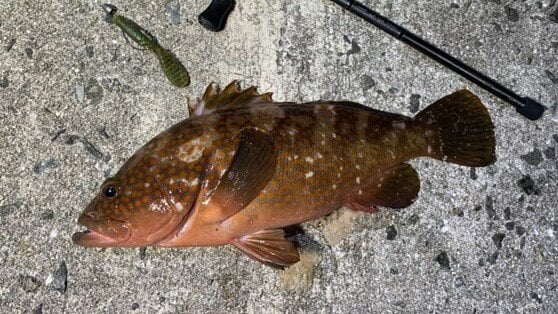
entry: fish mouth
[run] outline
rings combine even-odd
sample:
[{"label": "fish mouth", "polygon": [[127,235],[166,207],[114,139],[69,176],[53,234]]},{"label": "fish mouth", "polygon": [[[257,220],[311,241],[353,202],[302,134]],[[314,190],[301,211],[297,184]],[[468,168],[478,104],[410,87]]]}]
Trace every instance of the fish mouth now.
[{"label": "fish mouth", "polygon": [[131,236],[129,225],[125,222],[104,217],[103,219],[98,219],[86,214],[82,214],[78,219],[78,223],[86,227],[86,231],[77,232],[72,235],[72,240],[75,244],[86,247],[107,247],[126,246],[126,242]]}]

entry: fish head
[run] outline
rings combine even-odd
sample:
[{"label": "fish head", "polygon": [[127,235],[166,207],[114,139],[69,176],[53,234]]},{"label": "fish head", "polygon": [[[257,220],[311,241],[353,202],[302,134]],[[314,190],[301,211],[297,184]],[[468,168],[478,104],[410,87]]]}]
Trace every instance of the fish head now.
[{"label": "fish head", "polygon": [[132,247],[152,245],[172,232],[179,223],[183,216],[169,200],[169,193],[166,187],[161,186],[155,176],[148,172],[138,175],[140,172],[134,171],[131,175],[129,171],[108,179],[102,184],[99,192],[85,209],[78,219],[78,223],[84,226],[89,230],[75,233],[72,238],[75,244],[87,247]]}]

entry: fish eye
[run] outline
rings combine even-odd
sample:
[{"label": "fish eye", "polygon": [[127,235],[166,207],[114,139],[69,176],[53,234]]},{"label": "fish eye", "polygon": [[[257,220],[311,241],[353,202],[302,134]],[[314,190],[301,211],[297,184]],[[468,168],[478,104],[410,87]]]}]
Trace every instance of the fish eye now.
[{"label": "fish eye", "polygon": [[103,193],[105,197],[110,198],[115,197],[117,193],[117,190],[115,186],[111,185],[107,185],[104,189]]}]

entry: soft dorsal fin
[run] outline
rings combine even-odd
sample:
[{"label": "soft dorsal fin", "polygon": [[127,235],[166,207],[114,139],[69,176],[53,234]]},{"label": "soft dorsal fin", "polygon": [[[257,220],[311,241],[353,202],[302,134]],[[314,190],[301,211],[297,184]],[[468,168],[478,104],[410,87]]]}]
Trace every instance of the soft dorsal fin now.
[{"label": "soft dorsal fin", "polygon": [[277,153],[273,139],[268,133],[254,128],[247,128],[241,131],[239,144],[229,167],[223,175],[220,182],[209,198],[210,206],[222,211],[220,215],[216,215],[223,221],[235,214],[247,205],[255,198],[268,183],[274,175],[277,161]]},{"label": "soft dorsal fin", "polygon": [[252,258],[265,264],[273,267],[282,268],[292,265],[300,260],[299,253],[293,242],[285,238],[285,233],[283,229],[273,229],[269,230],[263,230],[242,237],[233,243],[236,247]]},{"label": "soft dorsal fin", "polygon": [[218,90],[215,83],[209,84],[201,100],[188,101],[188,104],[190,115],[200,115],[212,112],[216,110],[231,109],[262,102],[272,102],[272,93],[259,94],[257,91],[257,87],[253,86],[241,91],[239,87],[238,81],[234,80],[229,84],[220,92]]},{"label": "soft dorsal fin", "polygon": [[405,208],[412,204],[417,197],[420,189],[420,182],[417,172],[408,164],[402,163],[388,169],[379,176],[372,180],[350,196],[348,201],[347,206],[354,210],[373,212],[376,211],[375,205],[383,206],[393,208]]}]

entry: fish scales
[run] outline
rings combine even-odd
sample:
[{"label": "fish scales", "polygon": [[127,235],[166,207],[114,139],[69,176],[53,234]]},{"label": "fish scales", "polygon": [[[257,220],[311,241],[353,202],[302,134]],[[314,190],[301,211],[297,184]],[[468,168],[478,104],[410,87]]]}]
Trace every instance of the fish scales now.
[{"label": "fish scales", "polygon": [[240,91],[234,82],[219,93],[211,84],[201,100],[193,103],[192,116],[173,126],[146,144],[126,162],[115,176],[102,184],[101,191],[80,217],[79,222],[92,230],[74,234],[74,242],[86,246],[143,246],[148,245],[168,247],[201,246],[232,244],[254,259],[272,266],[285,267],[298,261],[298,252],[281,228],[321,217],[342,206],[369,212],[375,212],[378,206],[401,208],[409,206],[417,196],[420,184],[416,171],[404,161],[423,156],[471,166],[484,166],[493,162],[495,148],[493,126],[487,111],[478,98],[467,91],[460,91],[441,99],[413,118],[379,111],[351,102],[315,102],[303,104],[272,102],[270,94],[257,94],[255,87]]}]

